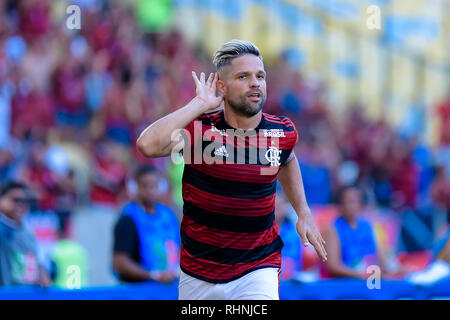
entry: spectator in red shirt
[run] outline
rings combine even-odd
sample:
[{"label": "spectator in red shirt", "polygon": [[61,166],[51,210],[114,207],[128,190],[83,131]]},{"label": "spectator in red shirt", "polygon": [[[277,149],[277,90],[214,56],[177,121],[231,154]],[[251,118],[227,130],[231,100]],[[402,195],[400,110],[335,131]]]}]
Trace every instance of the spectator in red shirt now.
[{"label": "spectator in red shirt", "polygon": [[436,170],[435,178],[430,188],[431,198],[433,201],[447,212],[447,220],[450,224],[450,178],[447,173],[444,167],[438,167]]},{"label": "spectator in red shirt", "polygon": [[60,125],[67,126],[83,127],[86,126],[88,113],[85,98],[84,72],[82,67],[69,57],[54,73],[53,82],[53,88],[57,110],[57,118]]},{"label": "spectator in red shirt", "polygon": [[35,38],[43,35],[49,32],[51,26],[50,13],[50,0],[27,0],[19,2],[19,28],[24,35],[31,41]]},{"label": "spectator in red shirt", "polygon": [[94,151],[94,159],[91,185],[90,198],[91,202],[97,205],[110,206],[115,207],[120,204],[122,198],[124,198],[126,193],[125,185],[127,174],[126,166],[122,163],[118,157],[120,153],[120,147],[116,142],[105,140],[96,144],[96,148]]},{"label": "spectator in red shirt", "polygon": [[408,208],[412,209],[416,209],[416,200],[418,191],[419,179],[419,168],[412,160],[412,148],[404,141],[399,139],[391,144],[391,156],[390,160],[386,160],[386,169],[391,171],[391,181],[393,192],[393,200],[398,209]]},{"label": "spectator in red shirt", "polygon": [[45,164],[45,154],[47,150],[47,144],[37,141],[31,145],[30,160],[23,174],[24,180],[28,182],[31,188],[37,195],[39,208],[43,210],[54,210],[56,204],[57,198],[56,192],[57,188],[56,182],[53,173]]},{"label": "spectator in red shirt", "polygon": [[440,125],[441,129],[440,136],[440,143],[442,146],[446,145],[450,145],[450,94],[445,100],[438,104],[437,109],[437,113],[440,119]]}]

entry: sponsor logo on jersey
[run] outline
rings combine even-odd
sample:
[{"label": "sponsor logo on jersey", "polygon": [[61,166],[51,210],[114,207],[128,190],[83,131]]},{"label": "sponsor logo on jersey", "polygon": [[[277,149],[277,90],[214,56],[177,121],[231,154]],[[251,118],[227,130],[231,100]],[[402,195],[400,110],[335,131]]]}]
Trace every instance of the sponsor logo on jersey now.
[{"label": "sponsor logo on jersey", "polygon": [[217,156],[223,156],[228,157],[229,155],[225,147],[226,146],[221,146],[221,147],[215,150],[214,153]]},{"label": "sponsor logo on jersey", "polygon": [[278,138],[281,137],[285,137],[284,131],[281,129],[263,129],[264,137],[274,137]]}]

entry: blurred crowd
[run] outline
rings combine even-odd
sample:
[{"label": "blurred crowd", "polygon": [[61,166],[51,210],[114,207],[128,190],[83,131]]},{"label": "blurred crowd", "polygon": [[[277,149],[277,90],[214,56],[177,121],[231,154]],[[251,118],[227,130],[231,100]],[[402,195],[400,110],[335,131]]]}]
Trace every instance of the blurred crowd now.
[{"label": "blurred crowd", "polygon": [[[82,26],[80,30],[68,30],[63,21],[52,18],[55,2],[48,0],[0,1],[0,181],[16,180],[28,184],[35,200],[31,209],[40,212],[53,212],[63,233],[70,237],[70,221],[75,209],[82,206],[105,207],[118,210],[137,193],[133,173],[139,164],[153,164],[162,174],[159,186],[165,195],[159,201],[172,208],[179,219],[181,212],[180,187],[181,171],[167,159],[148,160],[142,157],[135,148],[136,137],[148,124],[187,103],[196,94],[190,71],[213,72],[211,58],[199,48],[189,43],[175,30],[159,33],[145,33],[137,25],[133,8],[119,2],[95,1],[96,5],[83,7]],[[350,105],[345,113],[337,115],[327,97],[329,89],[324,81],[312,81],[305,75],[290,66],[288,56],[282,53],[274,64],[266,65],[268,76],[268,96],[264,112],[289,116],[297,126],[300,139],[295,151],[301,165],[307,197],[321,227],[326,228],[337,213],[334,204],[339,188],[349,185],[358,185],[362,191],[368,214],[385,229],[376,234],[383,240],[393,253],[429,250],[437,239],[444,234],[450,221],[450,96],[436,105],[426,107],[439,119],[441,131],[438,145],[432,146],[423,139],[424,107],[411,108],[411,119],[406,119],[404,124],[395,128],[388,125],[388,115],[375,121],[366,116],[363,105]],[[415,224],[429,231],[429,236],[416,236],[407,225]],[[305,257],[302,268],[315,264]]]}]

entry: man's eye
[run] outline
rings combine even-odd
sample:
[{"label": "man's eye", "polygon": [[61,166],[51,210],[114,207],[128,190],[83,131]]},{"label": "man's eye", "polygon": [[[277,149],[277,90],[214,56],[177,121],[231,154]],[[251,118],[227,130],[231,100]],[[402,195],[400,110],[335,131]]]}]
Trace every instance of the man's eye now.
[{"label": "man's eye", "polygon": [[240,78],[238,79],[243,79],[247,76],[244,75],[242,75],[238,77]]}]

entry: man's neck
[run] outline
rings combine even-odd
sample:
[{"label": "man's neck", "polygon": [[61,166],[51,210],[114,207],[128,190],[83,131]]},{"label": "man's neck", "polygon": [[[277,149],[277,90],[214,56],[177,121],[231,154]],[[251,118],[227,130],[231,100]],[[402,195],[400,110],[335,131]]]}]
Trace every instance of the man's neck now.
[{"label": "man's neck", "polygon": [[227,124],[233,128],[237,129],[246,130],[254,129],[258,126],[261,121],[262,115],[261,111],[256,114],[250,118],[236,113],[234,111],[231,107],[226,104],[224,110],[224,118]]},{"label": "man's neck", "polygon": [[346,216],[343,216],[343,217],[352,228],[355,229],[357,226],[357,219],[355,218],[350,218]]},{"label": "man's neck", "polygon": [[139,205],[142,206],[147,213],[154,214],[155,212],[155,204],[153,203],[147,203],[141,200],[138,200]]}]

